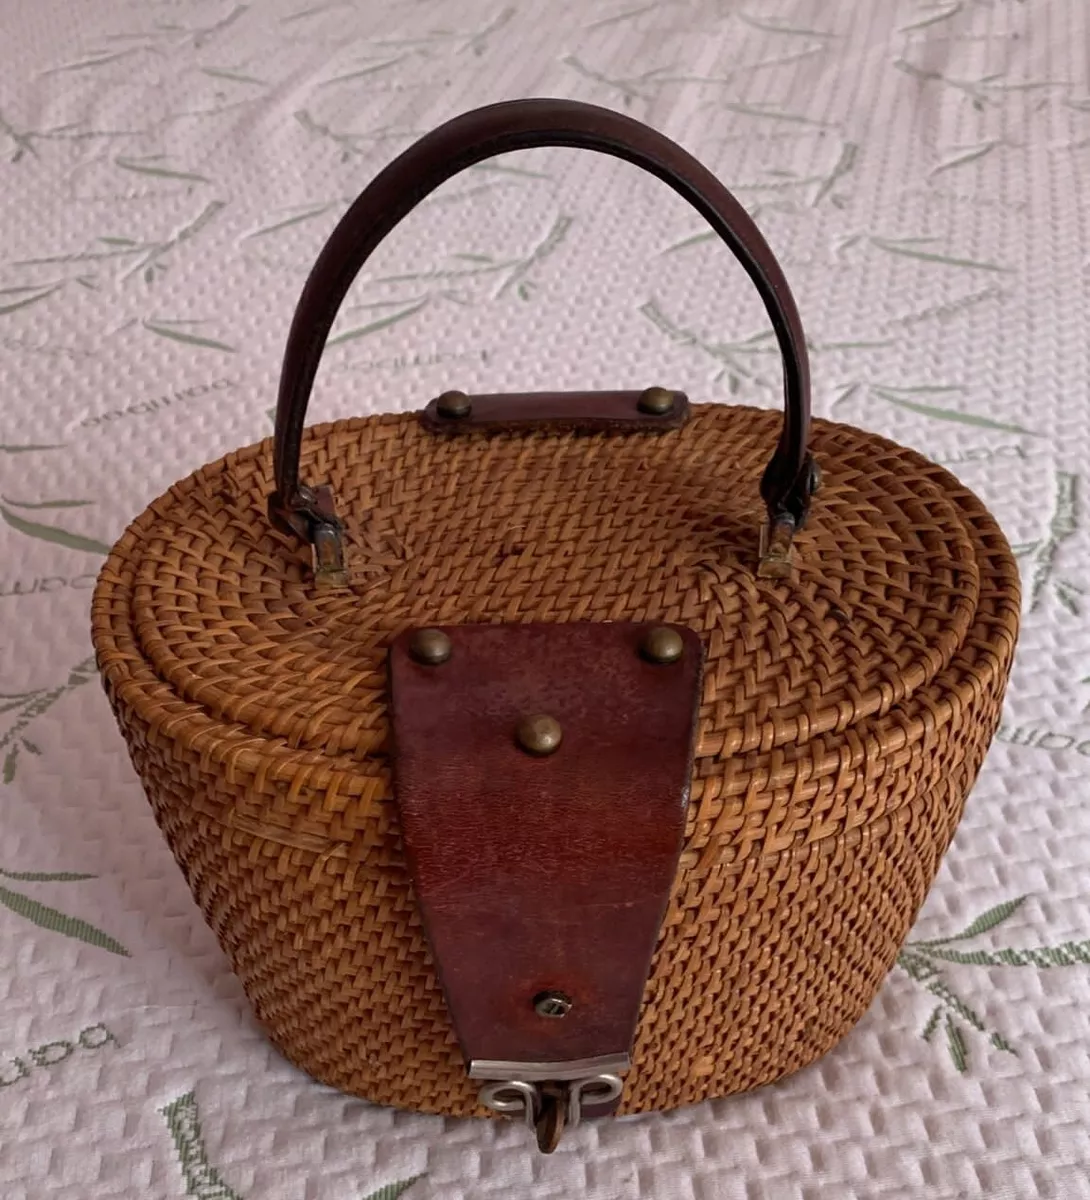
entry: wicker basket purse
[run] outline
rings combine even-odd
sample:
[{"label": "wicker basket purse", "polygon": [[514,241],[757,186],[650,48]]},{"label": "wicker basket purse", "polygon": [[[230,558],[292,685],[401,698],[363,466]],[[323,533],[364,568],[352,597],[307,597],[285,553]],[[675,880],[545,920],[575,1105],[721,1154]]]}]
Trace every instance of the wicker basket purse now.
[{"label": "wicker basket purse", "polygon": [[[93,600],[93,636],[104,685],[159,824],[270,1037],[288,1058],[320,1081],[379,1103],[455,1115],[502,1113],[528,1121],[546,1151],[579,1119],[678,1106],[755,1087],[812,1062],[845,1035],[870,1004],[925,898],[996,728],[1017,634],[1020,580],[1008,545],[985,507],[952,476],[914,452],[856,428],[810,419],[807,351],[795,304],[775,258],[740,204],[683,149],[626,116],[573,102],[539,100],[494,105],[456,118],[412,146],[377,176],[336,227],[305,285],[286,344],[274,440],[237,451],[175,485],[131,524],[106,561]],[[764,300],[783,358],[786,413],[700,404],[675,391],[438,396],[419,414],[380,415],[302,429],[312,381],[337,308],[369,253],[418,201],[459,170],[496,154],[545,144],[600,150],[643,166],[690,201],[739,258]]]}]

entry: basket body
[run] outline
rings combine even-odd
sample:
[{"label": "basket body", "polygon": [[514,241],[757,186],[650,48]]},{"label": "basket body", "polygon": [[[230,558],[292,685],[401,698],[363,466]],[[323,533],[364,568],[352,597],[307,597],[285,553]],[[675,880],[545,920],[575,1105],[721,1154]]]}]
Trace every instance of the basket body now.
[{"label": "basket body", "polygon": [[391,777],[385,654],[390,642],[411,625],[643,620],[679,622],[699,634],[707,654],[687,823],[678,874],[652,963],[621,1112],[663,1109],[755,1087],[799,1068],[830,1049],[864,1013],[895,959],[939,866],[996,727],[1017,633],[1020,585],[1010,549],[984,506],[950,475],[912,452],[850,427],[816,422],[811,443],[825,480],[806,527],[797,537],[794,580],[756,578],[760,473],[781,422],[778,413],[705,405],[679,433],[646,439],[530,433],[435,439],[409,414],[319,425],[303,441],[303,469],[332,483],[346,528],[351,586],[316,592],[304,548],[268,526],[263,505],[272,484],[269,442],[240,451],[180,482],[133,523],[104,565],[93,602],[93,638],[107,693],[160,826],[270,1037],[288,1058],[321,1081],[376,1102],[457,1116],[480,1112],[439,988],[405,866]]}]

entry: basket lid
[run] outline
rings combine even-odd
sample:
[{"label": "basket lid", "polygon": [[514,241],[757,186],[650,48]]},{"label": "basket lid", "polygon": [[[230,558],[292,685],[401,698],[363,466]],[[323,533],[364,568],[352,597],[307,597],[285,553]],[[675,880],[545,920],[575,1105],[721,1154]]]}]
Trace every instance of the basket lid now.
[{"label": "basket lid", "polygon": [[[292,321],[281,373],[275,441],[238,452],[195,473],[152,506],[122,541],[106,569],[120,582],[99,604],[132,608],[95,619],[128,624],[123,652],[147,664],[144,678],[240,738],[274,739],[366,775],[380,773],[388,742],[387,649],[409,626],[496,623],[643,621],[685,625],[701,637],[707,657],[698,728],[697,758],[775,751],[881,716],[927,687],[971,640],[981,597],[980,566],[961,485],[916,454],[860,430],[819,422],[810,429],[809,363],[801,321],[781,267],[741,203],[683,148],[620,113],[567,101],[514,101],[462,115],[421,139],[382,170],[341,218],[311,270]],[[698,210],[741,262],[765,304],[782,355],[785,413],[719,406],[695,408],[688,422],[655,436],[575,432],[564,424],[444,437],[410,414],[371,417],[303,431],[307,405],[326,337],[352,279],[387,233],[426,195],[459,170],[501,152],[541,145],[576,146],[621,157],[663,179]],[[794,578],[763,578],[757,570],[761,529],[769,536],[768,566],[782,570],[794,536]],[[313,548],[328,579],[337,579],[347,549],[348,586],[319,589],[310,573]],[[815,460],[825,479],[815,501]]]},{"label": "basket lid", "polygon": [[757,481],[780,422],[779,414],[740,407],[697,406],[686,428],[653,439],[530,433],[436,439],[411,415],[386,415],[315,428],[303,443],[303,466],[331,483],[345,527],[351,582],[345,589],[316,589],[305,548],[270,526],[264,508],[271,481],[270,444],[250,447],[196,472],[154,503],[120,543],[106,570],[125,571],[131,581],[128,621],[139,656],[179,699],[256,736],[356,762],[384,755],[388,739],[386,654],[392,639],[411,626],[458,623],[653,620],[686,625],[702,638],[707,656],[698,730],[697,758],[773,750],[883,714],[929,684],[950,662],[972,629],[980,588],[978,564],[950,476],[912,452],[854,428],[817,421],[811,443],[825,480],[808,523],[795,539],[797,570],[793,581],[758,578],[755,570],[762,508]]}]

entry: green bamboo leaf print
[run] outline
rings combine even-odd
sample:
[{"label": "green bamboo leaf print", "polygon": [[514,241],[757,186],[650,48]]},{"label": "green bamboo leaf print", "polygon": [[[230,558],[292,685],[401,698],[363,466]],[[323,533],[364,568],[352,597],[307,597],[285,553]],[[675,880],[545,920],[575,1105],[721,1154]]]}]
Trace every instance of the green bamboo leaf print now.
[{"label": "green bamboo leaf print", "polygon": [[13,701],[0,707],[0,711],[21,709],[14,724],[0,735],[0,751],[6,751],[3,767],[2,780],[7,785],[14,779],[19,759],[19,748],[29,748],[30,744],[23,735],[32,722],[43,714],[69,691],[95,677],[95,658],[90,657],[74,667],[70,672],[66,683],[51,689],[39,689],[20,695],[0,695],[0,700]]},{"label": "green bamboo leaf print", "polygon": [[561,62],[585,78],[620,92],[626,106],[631,104],[633,100],[641,99],[646,100],[650,97],[638,87],[644,77],[633,79],[613,79],[589,67],[573,54],[561,58]]},{"label": "green bamboo leaf print", "polygon": [[17,872],[0,868],[0,876],[20,882],[72,882],[90,880],[98,877],[90,874],[67,872]]},{"label": "green bamboo leaf print", "polygon": [[396,1200],[416,1182],[424,1176],[418,1175],[405,1180],[385,1185],[377,1190],[368,1194],[363,1200]]},{"label": "green bamboo leaf print", "polygon": [[[154,265],[159,266],[158,260],[186,242],[191,241],[213,221],[226,206],[226,201],[215,200],[207,203],[196,217],[170,238],[163,242],[138,246],[136,250],[146,250],[144,257],[130,268],[122,278],[128,279],[139,273],[143,273],[148,267]],[[110,250],[110,254],[125,254],[132,253],[131,249]]]},{"label": "green bamboo leaf print", "polygon": [[916,948],[947,945],[953,942],[970,939],[990,930],[1008,919],[1019,910],[1028,898],[1026,894],[1000,903],[982,913],[961,932],[949,937],[935,940],[914,942]]},{"label": "green bamboo leaf print", "polygon": [[335,1],[328,3],[320,3],[281,18],[281,23],[289,23],[323,13],[342,6],[341,3]]},{"label": "green bamboo leaf print", "polygon": [[[173,1141],[185,1184],[185,1194],[198,1200],[245,1200],[223,1178],[220,1172],[211,1162],[205,1144],[200,1112],[194,1091],[190,1090],[158,1110],[165,1119]],[[406,1179],[387,1184],[367,1194],[362,1200],[396,1200],[424,1176],[420,1174]]]},{"label": "green bamboo leaf print", "polygon": [[829,128],[829,122],[819,120],[800,114],[788,112],[768,106],[762,106],[725,102],[719,106],[740,115],[777,120],[820,128]]},{"label": "green bamboo leaf print", "polygon": [[1015,967],[1045,969],[1090,965],[1090,941],[1072,942],[1026,949],[960,950],[951,947],[951,943],[968,940],[992,931],[1021,909],[1027,897],[1019,896],[995,905],[983,912],[961,931],[946,938],[907,942],[898,957],[897,965],[939,1003],[931,1012],[921,1032],[924,1039],[929,1042],[941,1020],[945,1020],[948,1050],[955,1068],[960,1072],[968,1070],[969,1046],[965,1036],[967,1030],[985,1036],[993,1049],[1015,1055],[1016,1049],[997,1031],[989,1030],[983,1018],[951,985],[943,975],[952,966]]},{"label": "green bamboo leaf print", "polygon": [[952,158],[937,164],[929,173],[929,177],[932,178],[948,170],[977,161],[990,153],[1003,143],[997,139],[965,151]]},{"label": "green bamboo leaf print", "polygon": [[239,83],[267,86],[266,81],[231,70],[219,68],[201,68],[202,73],[211,77]]},{"label": "green bamboo leaf print", "polygon": [[951,1057],[957,1070],[961,1073],[965,1073],[967,1069],[967,1055],[965,1041],[960,1031],[956,1025],[951,1015],[947,1014],[946,1023],[947,1042]]},{"label": "green bamboo leaf print", "polygon": [[56,500],[33,503],[14,500],[4,495],[0,500],[11,507],[32,510],[85,507],[93,505],[94,501],[78,500]]},{"label": "green bamboo leaf print", "polygon": [[758,30],[771,33],[820,38],[835,38],[840,35],[832,32],[806,28],[794,27],[763,20],[741,12],[736,14],[740,21]]},{"label": "green bamboo leaf print", "polygon": [[31,296],[0,306],[0,316],[9,314],[30,306],[44,300],[58,291],[64,284],[56,284]]},{"label": "green bamboo leaf print", "polygon": [[25,535],[64,546],[71,549],[108,556],[110,547],[96,540],[56,527],[29,521],[15,514],[6,507],[0,505],[0,518],[13,529]]},{"label": "green bamboo leaf print", "polygon": [[551,178],[547,173],[524,168],[515,167],[510,165],[490,162],[476,164],[468,169],[472,171],[497,174],[502,174],[520,177],[539,179],[546,179]]},{"label": "green bamboo leaf print", "polygon": [[497,17],[477,33],[469,35],[461,48],[462,50],[471,49],[475,56],[481,56],[487,51],[489,36],[510,22],[517,10],[513,5],[501,10]]},{"label": "green bamboo leaf print", "polygon": [[811,207],[816,207],[826,195],[830,193],[835,185],[854,168],[859,148],[858,144],[851,142],[844,142],[837,161],[827,177],[820,184],[811,202]]},{"label": "green bamboo leaf print", "polygon": [[1001,72],[988,74],[975,81],[958,80],[944,75],[940,72],[918,67],[904,59],[898,58],[893,61],[894,68],[924,82],[938,82],[971,98],[975,110],[981,111],[986,104],[992,102],[987,89],[1003,76]]},{"label": "green bamboo leaf print", "polygon": [[30,136],[19,132],[4,116],[0,111],[0,130],[14,143],[16,150],[10,160],[13,164],[18,162],[28,153],[34,157],[39,157],[38,152]]},{"label": "green bamboo leaf print", "polygon": [[595,21],[584,27],[588,31],[627,21],[653,10],[658,6],[654,2],[635,9],[631,9],[618,14]]},{"label": "green bamboo leaf print", "polygon": [[1055,588],[1057,598],[1065,610],[1075,616],[1079,616],[1081,612],[1079,599],[1084,591],[1067,581],[1057,581]]},{"label": "green bamboo leaf print", "polygon": [[170,168],[158,165],[158,160],[163,156],[154,156],[148,159],[135,159],[119,156],[114,161],[119,168],[132,172],[162,178],[201,183],[211,182],[207,177],[192,172]]},{"label": "green bamboo leaf print", "polygon": [[1011,268],[993,263],[947,255],[925,250],[919,248],[919,239],[911,239],[895,240],[878,237],[870,237],[871,244],[890,253],[923,261],[944,265],[1003,273],[1011,273]]},{"label": "green bamboo leaf print", "polygon": [[935,419],[959,423],[993,430],[1016,433],[1029,436],[1040,436],[1021,425],[991,419],[974,414],[932,405],[908,399],[895,389],[872,386],[871,391],[873,395],[898,407]]},{"label": "green bamboo leaf print", "polygon": [[1055,946],[1024,949],[1004,948],[991,951],[959,951],[940,946],[930,948],[927,952],[931,957],[954,964],[978,966],[1008,966],[1021,967],[1030,966],[1040,969],[1049,969],[1090,963],[1090,942],[1066,942]]},{"label": "green bamboo leaf print", "polygon": [[924,1041],[930,1041],[941,1020],[943,1013],[943,1006],[939,1003],[932,1011],[921,1032],[921,1036]]},{"label": "green bamboo leaf print", "polygon": [[337,76],[323,82],[319,87],[326,87],[367,77],[394,67],[405,61],[410,55],[404,54],[398,57],[377,63],[366,65],[358,69],[342,75]]},{"label": "green bamboo leaf print", "polygon": [[927,991],[943,1002],[951,1012],[962,1018],[973,1028],[979,1032],[983,1033],[987,1032],[983,1019],[973,1008],[951,989],[949,985],[942,978],[935,978],[928,984]]},{"label": "green bamboo leaf print", "polygon": [[690,236],[670,245],[658,253],[663,254],[672,253],[692,246],[718,240],[718,235],[714,231],[708,230]]},{"label": "green bamboo leaf print", "polygon": [[243,235],[242,241],[267,235],[312,219],[329,211],[331,205],[327,204],[316,208],[312,208],[298,214]]},{"label": "green bamboo leaf print", "polygon": [[958,14],[963,8],[963,0],[958,0],[948,8],[933,15],[899,28],[898,32],[905,33],[920,30],[945,21]]},{"label": "green bamboo leaf print", "polygon": [[[38,266],[64,264],[79,262],[96,262],[114,259],[146,250],[147,246],[139,243],[121,244],[115,239],[109,250],[95,250],[59,255],[45,256],[27,260],[19,260],[13,265],[20,266]],[[105,238],[99,238],[98,241],[105,242]]]},{"label": "green bamboo leaf print", "polygon": [[173,1140],[186,1187],[186,1195],[201,1200],[244,1200],[223,1179],[218,1170],[210,1163],[204,1143],[199,1111],[194,1092],[189,1091],[159,1110],[166,1121]]},{"label": "green bamboo leaf print", "polygon": [[134,49],[115,52],[111,54],[97,56],[62,65],[42,72],[43,76],[87,69],[107,65],[120,60],[134,53]]},{"label": "green bamboo leaf print", "polygon": [[535,248],[524,258],[518,262],[506,279],[500,285],[495,293],[497,297],[509,288],[516,286],[522,281],[522,277],[527,273],[539,262],[553,253],[565,238],[575,219],[570,216],[562,214],[556,220],[552,226]]},{"label": "green bamboo leaf print", "polygon": [[993,285],[980,290],[972,292],[947,302],[931,305],[893,319],[892,323],[907,326],[938,318],[948,318],[959,314],[979,304],[990,300],[1005,299],[1008,293],[1000,287]]},{"label": "green bamboo leaf print", "polygon": [[661,310],[653,298],[639,307],[639,312],[675,343],[685,346],[696,347],[723,365],[712,381],[717,384],[725,374],[732,392],[737,389],[737,382],[730,376],[735,376],[762,387],[771,387],[770,381],[746,367],[740,360],[739,356],[756,352],[765,353],[768,348],[761,344],[764,340],[764,332],[746,342],[736,343],[723,343],[707,341],[695,332],[678,324]]},{"label": "green bamboo leaf print", "polygon": [[907,949],[902,951],[898,959],[898,963],[909,975],[915,982],[924,982],[938,974],[938,969],[935,964],[920,954],[915,953],[911,950]]},{"label": "green bamboo leaf print", "polygon": [[71,917],[18,892],[0,886],[0,903],[18,915],[40,927],[109,951],[118,955],[128,957],[129,951],[112,937],[81,919]]},{"label": "green bamboo leaf print", "polygon": [[236,6],[226,17],[208,27],[187,30],[192,36],[192,44],[195,49],[200,49],[219,33],[233,24],[248,11],[249,5],[242,4]]},{"label": "green bamboo leaf print", "polygon": [[1056,471],[1053,506],[1045,536],[1020,548],[1021,556],[1030,555],[1031,575],[1026,601],[1029,611],[1034,611],[1040,604],[1047,588],[1051,588],[1064,607],[1077,613],[1078,606],[1076,598],[1082,591],[1068,579],[1057,577],[1056,570],[1060,550],[1064,543],[1078,532],[1081,506],[1079,477],[1071,472]]},{"label": "green bamboo leaf print", "polygon": [[412,316],[423,308],[428,302],[426,298],[401,311],[379,319],[364,326],[352,329],[331,338],[326,342],[327,348],[336,346],[368,335],[393,325]]},{"label": "green bamboo leaf print", "polygon": [[143,320],[142,324],[145,329],[162,337],[186,344],[232,353],[236,352],[235,348],[227,344],[213,339],[182,331],[170,324]]}]

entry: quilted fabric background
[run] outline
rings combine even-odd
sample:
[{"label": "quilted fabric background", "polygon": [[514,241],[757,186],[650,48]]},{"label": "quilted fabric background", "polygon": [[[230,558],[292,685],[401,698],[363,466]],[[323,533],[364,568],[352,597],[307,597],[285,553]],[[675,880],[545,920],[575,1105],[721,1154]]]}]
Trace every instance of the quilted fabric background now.
[{"label": "quilted fabric background", "polygon": [[[386,4],[361,0],[5,0],[0,21],[0,1195],[35,1199],[364,1200],[532,1197],[536,1200],[755,1200],[766,1197],[1090,1197],[1090,557],[1085,465],[1090,454],[1090,20],[1082,0],[607,0],[424,0]],[[270,433],[280,353],[302,280],[335,220],[382,163],[445,118],[482,102],[548,93],[621,108],[681,141],[738,192],[785,265],[811,338],[817,409],[920,448],[961,475],[999,516],[1024,565],[1025,625],[1003,726],[936,887],[896,968],[864,1022],[821,1064],[751,1096],[578,1130],[551,1159],[534,1155],[516,1125],[444,1121],[374,1108],[311,1083],[268,1048],[159,835],[94,676],[88,633],[88,593],[105,548],[153,496],[212,457]],[[485,164],[446,186],[395,233],[354,287],[323,361],[313,418],[419,407],[443,389],[683,386],[695,398],[777,404],[778,366],[764,315],[742,272],[668,189],[613,160],[550,149]]]}]

